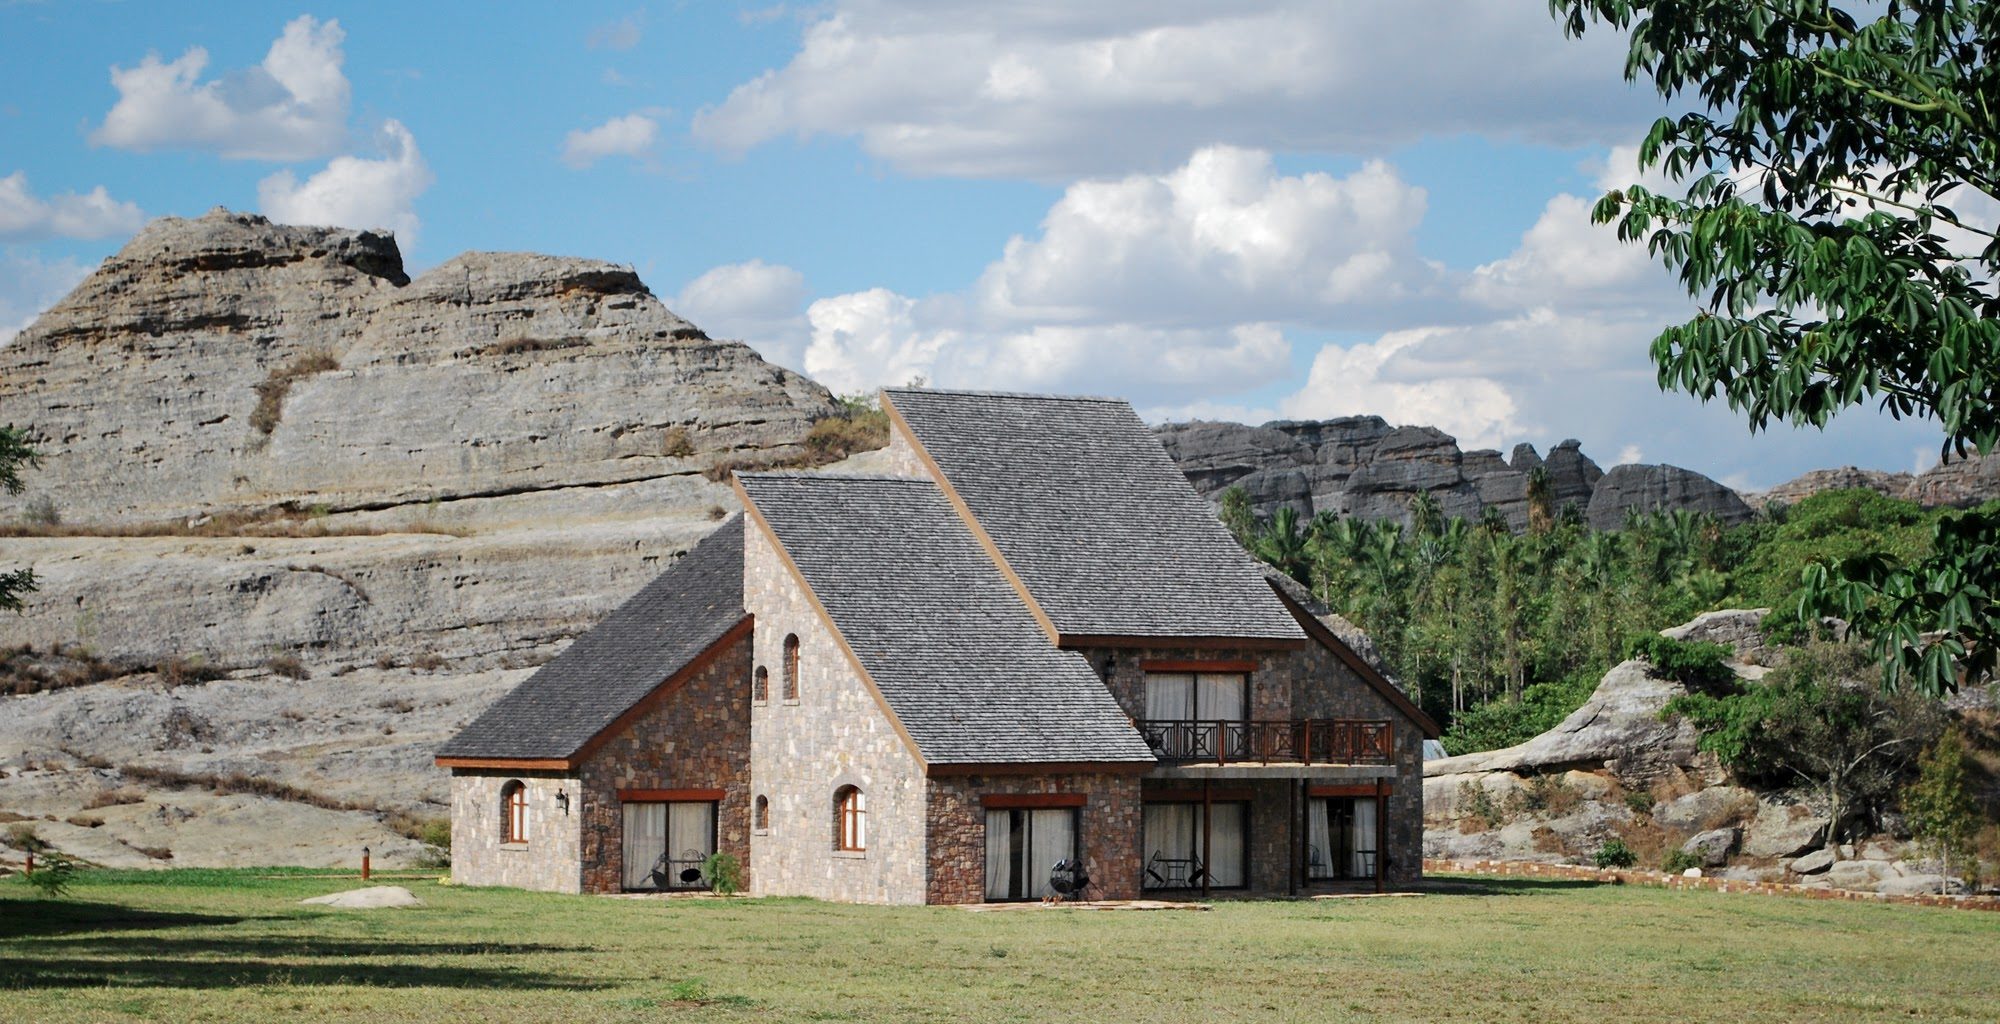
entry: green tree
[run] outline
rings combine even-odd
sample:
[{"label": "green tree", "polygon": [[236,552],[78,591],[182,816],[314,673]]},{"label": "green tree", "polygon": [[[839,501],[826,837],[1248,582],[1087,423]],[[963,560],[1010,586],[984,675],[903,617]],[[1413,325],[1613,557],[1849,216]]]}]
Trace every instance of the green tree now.
[{"label": "green tree", "polygon": [[[1936,419],[1951,453],[1992,452],[2000,442],[2000,238],[1991,227],[1961,219],[1953,206],[2000,199],[2000,12],[1990,0],[1892,0],[1864,20],[1824,0],[1551,0],[1551,10],[1571,36],[1598,24],[1630,32],[1626,78],[1647,81],[1669,101],[1695,100],[1701,108],[1655,122],[1639,148],[1640,165],[1687,184],[1676,196],[1634,186],[1606,194],[1593,213],[1671,267],[1702,307],[1690,321],[1666,328],[1651,344],[1660,384],[1707,399],[1719,397],[1747,416],[1753,431],[1780,422],[1821,427],[1844,409],[1876,403],[1893,416]],[[1993,673],[2000,650],[2000,514],[1985,512],[1939,520],[1929,554],[1908,563],[1870,555],[1813,571],[1801,613],[1841,615],[1871,641],[1891,689],[1907,680],[1932,693]]]},{"label": "green tree", "polygon": [[1248,549],[1252,547],[1257,524],[1247,491],[1240,486],[1233,485],[1222,492],[1220,500],[1220,520],[1241,545]]},{"label": "green tree", "polygon": [[1946,730],[1919,760],[1919,778],[1904,792],[1903,807],[1917,840],[1943,863],[1945,877],[1951,877],[1955,863],[1971,887],[1977,887],[1975,839],[1980,823],[1978,808],[1966,781],[1971,765],[1961,734],[1955,728]]},{"label": "green tree", "polygon": [[1289,506],[1281,506],[1274,514],[1271,520],[1252,537],[1251,550],[1255,556],[1303,584],[1310,586],[1310,553],[1307,533],[1301,526],[1297,510]]},{"label": "green tree", "polygon": [[[39,455],[26,441],[25,432],[11,425],[0,427],[0,491],[10,494],[20,494],[25,488],[19,472],[24,467],[32,467],[39,464]],[[23,606],[19,595],[36,590],[36,581],[31,569],[24,568],[10,571],[0,571],[0,610],[18,610]]]}]

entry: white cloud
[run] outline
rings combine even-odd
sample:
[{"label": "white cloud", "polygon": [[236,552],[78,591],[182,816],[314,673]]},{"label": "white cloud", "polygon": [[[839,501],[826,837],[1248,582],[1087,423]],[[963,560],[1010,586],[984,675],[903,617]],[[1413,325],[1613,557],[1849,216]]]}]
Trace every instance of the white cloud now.
[{"label": "white cloud", "polygon": [[618,20],[600,25],[592,29],[585,42],[591,49],[608,49],[618,51],[627,51],[636,47],[643,38],[643,19],[639,13],[634,13]]},{"label": "white cloud", "polygon": [[1642,463],[1644,456],[1642,448],[1636,444],[1627,444],[1620,449],[1614,464],[1621,465]]},{"label": "white cloud", "polygon": [[1197,150],[1183,166],[1163,175],[1136,175],[1113,181],[1085,181],[1070,186],[1044,219],[1038,240],[1012,239],[977,287],[982,308],[996,317],[1035,322],[1138,322],[1173,325],[1338,319],[1348,326],[1436,291],[1440,270],[1416,257],[1412,234],[1424,216],[1426,194],[1378,161],[1342,179],[1318,172],[1281,177],[1266,152],[1222,146]]},{"label": "white cloud", "polygon": [[1625,41],[1612,31],[1567,40],[1540,5],[1416,0],[1395,4],[1329,4],[1305,0],[1136,0],[999,9],[988,3],[841,0],[811,23],[790,63],[743,83],[693,122],[699,139],[736,152],[785,136],[855,136],[868,153],[921,174],[1066,178],[1169,166],[1197,146],[1219,143],[1284,150],[1371,153],[1421,138],[1464,133],[1559,144],[1610,140],[1658,106],[1646,91],[1616,87]]},{"label": "white cloud", "polygon": [[1449,329],[1423,328],[1386,333],[1376,342],[1344,346],[1329,344],[1316,355],[1304,387],[1279,403],[1284,415],[1295,418],[1322,418],[1367,414],[1379,415],[1393,423],[1436,426],[1457,437],[1464,447],[1497,447],[1528,432],[1516,396],[1498,380],[1466,372],[1432,372],[1422,368],[1425,347],[1451,334]]},{"label": "white cloud", "polygon": [[886,384],[900,384],[920,375],[930,377],[943,350],[961,337],[958,331],[929,322],[931,318],[917,301],[880,288],[817,300],[806,311],[812,335],[804,354],[804,371],[835,392],[842,394],[867,391]]},{"label": "white cloud", "polygon": [[802,274],[792,268],[756,260],[715,267],[687,284],[678,295],[667,302],[671,308],[712,337],[745,340],[768,359],[786,366],[800,366],[809,332],[805,311],[808,294]]},{"label": "white cloud", "polygon": [[659,140],[659,125],[653,118],[639,113],[614,118],[593,128],[570,131],[566,136],[563,152],[563,161],[574,168],[586,168],[607,157],[624,156],[639,160],[648,158]]},{"label": "white cloud", "polygon": [[101,185],[87,194],[65,193],[45,199],[36,196],[30,191],[25,172],[17,172],[0,179],[0,241],[17,242],[57,238],[93,239],[132,233],[144,224],[144,214],[136,204],[113,200]]},{"label": "white cloud", "polygon": [[345,144],[350,88],[342,71],[344,34],[336,20],[322,23],[305,14],[288,23],[260,65],[204,82],[199,81],[209,59],[206,49],[195,47],[169,63],[150,53],[134,68],[112,67],[111,80],[120,97],[91,138],[92,143],[142,151],[164,148],[185,148],[212,151],[225,157],[283,161],[316,159],[338,151]]},{"label": "white cloud", "polygon": [[406,251],[414,245],[420,223],[413,205],[434,179],[410,132],[397,120],[385,121],[381,133],[385,155],[377,160],[344,155],[329,162],[326,167],[300,183],[289,169],[264,178],[257,187],[264,214],[281,223],[327,225],[364,229],[387,227],[395,232]]},{"label": "white cloud", "polygon": [[44,261],[32,255],[0,252],[0,345],[6,345],[38,316],[68,293],[89,274],[94,267],[67,259]]}]

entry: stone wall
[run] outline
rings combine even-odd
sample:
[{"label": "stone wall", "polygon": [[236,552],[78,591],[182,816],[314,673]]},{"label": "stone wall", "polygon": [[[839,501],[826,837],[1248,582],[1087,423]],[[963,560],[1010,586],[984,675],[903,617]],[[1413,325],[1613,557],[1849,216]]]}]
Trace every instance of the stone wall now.
[{"label": "stone wall", "polygon": [[[544,891],[575,893],[582,890],[579,854],[580,824],[576,795],[582,790],[578,779],[553,772],[510,773],[455,769],[452,781],[452,881],[471,886],[503,886]],[[528,842],[516,844],[500,843],[503,820],[501,788],[516,778],[526,784],[528,796]],[[570,795],[572,810],[567,814],[557,806],[557,791]]]},{"label": "stone wall", "polygon": [[[868,686],[864,683],[761,527],[753,523],[746,533],[744,606],[755,618],[754,663],[771,670],[771,701],[751,709],[751,772],[754,794],[769,799],[769,829],[751,840],[751,893],[758,895],[801,895],[849,902],[919,904],[926,899],[926,784],[920,765]],[[835,850],[834,792],[844,785],[855,785],[866,795],[868,848],[858,853]],[[799,637],[799,700],[783,701],[783,646],[788,634]]]},{"label": "stone wall", "polygon": [[921,460],[912,440],[896,421],[891,420],[890,443],[880,452],[880,473],[884,475],[904,476],[931,479],[935,478]]},{"label": "stone wall", "polygon": [[1134,720],[1143,720],[1146,716],[1145,663],[1158,661],[1253,662],[1258,666],[1250,675],[1249,707],[1251,720],[1282,721],[1292,718],[1292,652],[1260,650],[1163,648],[1079,649],[1103,678],[1107,658],[1112,664],[1108,685],[1114,697]]},{"label": "stone wall", "polygon": [[697,671],[674,692],[595,752],[580,771],[582,883],[585,892],[618,892],[623,886],[623,810],[617,794],[619,790],[723,789],[724,795],[717,805],[717,852],[731,854],[747,872],[750,861],[750,729],[749,680],[753,643],[747,634]]},{"label": "stone wall", "polygon": [[1314,641],[1298,657],[1296,709],[1302,718],[1388,719],[1393,722],[1396,757],[1396,773],[1393,792],[1385,802],[1385,848],[1382,852],[1385,877],[1395,885],[1420,879],[1423,831],[1423,780],[1422,735],[1417,725],[1368,684],[1331,651]]},{"label": "stone wall", "polygon": [[1078,821],[1081,855],[1093,884],[1088,899],[1130,899],[1139,896],[1141,827],[1140,778],[1134,774],[1082,773],[1043,775],[978,775],[931,778],[928,810],[929,870],[926,893],[931,904],[984,903],[986,835],[984,797],[1003,794],[1072,794],[1086,797]]}]

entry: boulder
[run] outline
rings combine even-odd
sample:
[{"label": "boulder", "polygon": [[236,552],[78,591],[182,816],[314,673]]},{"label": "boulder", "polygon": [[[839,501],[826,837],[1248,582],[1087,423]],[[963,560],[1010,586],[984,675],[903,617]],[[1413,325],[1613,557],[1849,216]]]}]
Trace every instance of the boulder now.
[{"label": "boulder", "polygon": [[1552,448],[1543,462],[1550,478],[1552,506],[1559,510],[1564,504],[1575,503],[1580,510],[1587,508],[1605,474],[1594,462],[1581,452],[1580,442],[1574,439],[1565,439]]},{"label": "boulder", "polygon": [[1915,874],[1906,876],[1885,878],[1876,884],[1875,891],[1889,895],[1964,894],[1967,890],[1962,880],[1935,874]]},{"label": "boulder", "polygon": [[1686,692],[1678,683],[1653,676],[1644,662],[1631,659],[1609,670],[1589,700],[1556,727],[1522,744],[1504,749],[1433,760],[1425,764],[1426,775],[1496,772],[1534,773],[1556,769],[1603,768],[1629,787],[1644,784],[1696,759],[1696,732],[1684,720],[1662,721],[1659,713],[1669,699]]},{"label": "boulder", "polygon": [[1816,874],[1827,870],[1835,863],[1834,850],[1821,849],[1793,859],[1787,866],[1791,872],[1802,875]]},{"label": "boulder", "polygon": [[1775,502],[1790,505],[1822,492],[1837,490],[1865,489],[1893,497],[1900,497],[1911,488],[1914,478],[1910,473],[1862,469],[1852,466],[1830,469],[1813,470],[1764,492],[1744,495],[1746,502],[1754,507],[1762,508]]},{"label": "boulder", "polygon": [[1663,826],[1682,831],[1699,831],[1717,826],[1727,821],[1741,821],[1753,814],[1757,806],[1756,795],[1749,790],[1731,785],[1720,785],[1697,790],[1656,806],[1653,812],[1654,821]]},{"label": "boulder", "polygon": [[1685,510],[1712,515],[1726,526],[1754,519],[1755,513],[1734,491],[1701,474],[1674,466],[1628,464],[1615,467],[1597,482],[1588,499],[1587,516],[1591,526],[1600,530],[1618,529],[1623,526],[1628,511],[1648,513],[1658,510]]},{"label": "boulder", "polygon": [[1972,455],[1964,458],[1950,457],[1916,477],[1901,496],[1927,507],[1944,506],[1964,507],[2000,497],[2000,457]]},{"label": "boulder", "polygon": [[1698,833],[1681,846],[1682,852],[1699,858],[1705,867],[1718,867],[1724,865],[1737,845],[1740,835],[1739,830],[1733,827],[1725,827]]},{"label": "boulder", "polygon": [[1741,852],[1748,857],[1769,858],[1796,857],[1817,848],[1825,836],[1827,825],[1825,817],[1815,814],[1804,806],[1775,803],[1765,803],[1743,832]]},{"label": "boulder", "polygon": [[1874,891],[1882,880],[1892,877],[1888,865],[1884,862],[1861,860],[1842,860],[1832,863],[1823,876],[1834,888],[1858,891]]},{"label": "boulder", "polygon": [[318,905],[354,909],[374,909],[424,906],[423,901],[415,896],[408,889],[398,886],[375,886],[335,893],[301,900],[301,904]]}]

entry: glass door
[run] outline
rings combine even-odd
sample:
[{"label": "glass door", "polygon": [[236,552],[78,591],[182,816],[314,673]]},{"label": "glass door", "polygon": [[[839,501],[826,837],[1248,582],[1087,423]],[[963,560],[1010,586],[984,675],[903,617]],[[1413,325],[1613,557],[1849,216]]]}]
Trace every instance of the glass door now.
[{"label": "glass door", "polygon": [[1077,812],[1071,808],[1023,810],[997,808],[987,811],[986,898],[990,901],[1039,899],[1051,894],[1050,875],[1057,861],[1077,859]]},{"label": "glass door", "polygon": [[628,802],[623,805],[624,886],[628,889],[706,889],[710,884],[703,871],[706,859],[715,852],[715,802]]}]

